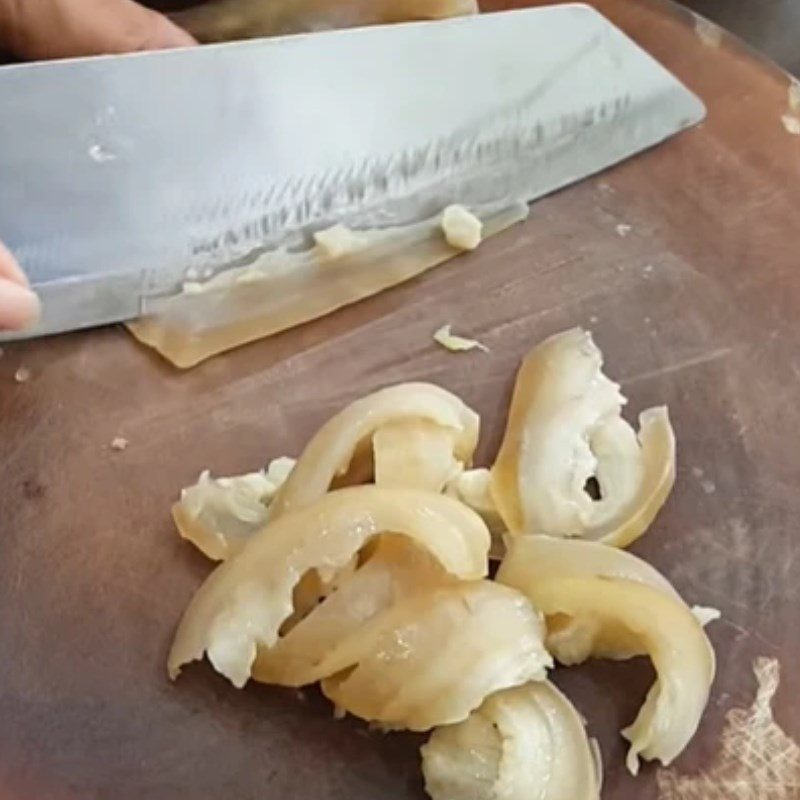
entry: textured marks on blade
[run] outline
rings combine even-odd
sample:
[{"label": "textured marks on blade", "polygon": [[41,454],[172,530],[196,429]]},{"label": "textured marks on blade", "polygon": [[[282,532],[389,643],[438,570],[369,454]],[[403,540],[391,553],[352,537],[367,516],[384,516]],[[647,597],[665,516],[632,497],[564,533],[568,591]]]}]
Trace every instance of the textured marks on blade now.
[{"label": "textured marks on blade", "polygon": [[438,140],[383,158],[348,164],[332,172],[295,179],[245,199],[240,206],[254,208],[260,204],[263,212],[245,223],[197,244],[195,253],[219,257],[223,251],[227,259],[248,255],[255,247],[265,247],[278,237],[283,240],[287,231],[321,227],[337,222],[364,228],[404,225],[434,214],[450,203],[459,202],[481,207],[506,205],[510,199],[532,200],[538,195],[535,169],[520,170],[520,160],[532,169],[537,159],[552,158],[580,140],[585,129],[612,124],[624,116],[631,106],[631,94],[625,91],[550,119],[540,115],[539,103],[548,92],[556,90],[560,81],[606,43],[604,35],[599,33],[551,66],[524,94],[492,108]]},{"label": "textured marks on blade", "polygon": [[[456,201],[488,214],[518,199],[531,200],[602,169],[664,139],[702,116],[702,105],[664,69],[594,10],[576,4],[505,12],[427,25],[393,26],[116,58],[19,67],[0,73],[0,99],[10,101],[16,126],[0,128],[0,162],[4,176],[0,213],[5,239],[21,255],[37,286],[67,278],[144,271],[147,296],[171,295],[194,272],[201,280],[278,247],[304,249],[314,231],[338,222],[355,229],[397,227],[428,218]],[[115,158],[98,158],[97,143]],[[80,96],[68,95],[74,85],[82,85]]]}]

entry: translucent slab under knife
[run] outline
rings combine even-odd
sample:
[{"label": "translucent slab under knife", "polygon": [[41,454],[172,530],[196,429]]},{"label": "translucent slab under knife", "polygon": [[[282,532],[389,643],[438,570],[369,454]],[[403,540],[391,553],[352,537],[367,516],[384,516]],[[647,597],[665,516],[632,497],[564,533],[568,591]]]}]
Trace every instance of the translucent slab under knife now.
[{"label": "translucent slab under knife", "polygon": [[44,301],[44,317],[32,336],[135,318],[146,312],[152,299],[177,293],[188,276],[211,275],[278,246],[304,247],[312,232],[339,221],[355,229],[396,226],[428,218],[453,201],[484,211],[534,199],[605,168],[659,142],[702,119],[705,107],[682,84],[597,12],[583,5],[566,5],[426,23],[332,32],[177,51],[4,67],[0,77],[0,236],[20,258]]}]

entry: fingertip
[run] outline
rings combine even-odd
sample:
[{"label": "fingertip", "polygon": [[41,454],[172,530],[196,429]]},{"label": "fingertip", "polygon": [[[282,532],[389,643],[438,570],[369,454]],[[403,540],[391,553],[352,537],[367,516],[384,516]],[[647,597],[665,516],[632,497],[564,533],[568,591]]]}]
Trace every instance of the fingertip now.
[{"label": "fingertip", "polygon": [[30,289],[17,283],[6,280],[0,279],[0,330],[20,331],[32,326],[41,318],[41,303],[39,297]]},{"label": "fingertip", "polygon": [[10,251],[6,247],[0,240],[0,279],[5,279],[23,287],[29,287],[29,282],[24,272]]},{"label": "fingertip", "polygon": [[153,30],[152,38],[148,45],[148,49],[158,50],[167,49],[172,49],[196,46],[198,43],[194,37],[165,16],[160,14],[156,14]]}]

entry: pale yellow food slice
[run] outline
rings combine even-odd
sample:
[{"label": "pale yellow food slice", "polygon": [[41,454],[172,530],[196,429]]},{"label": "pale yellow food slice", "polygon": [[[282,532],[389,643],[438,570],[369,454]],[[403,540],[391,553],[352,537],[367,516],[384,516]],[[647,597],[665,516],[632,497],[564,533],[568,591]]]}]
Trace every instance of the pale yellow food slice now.
[{"label": "pale yellow food slice", "polygon": [[243,548],[215,570],[195,594],[180,623],[168,659],[169,674],[175,678],[184,664],[201,659],[206,652],[213,666],[239,688],[247,682],[259,647],[270,648],[277,643],[281,627],[294,611],[293,593],[303,575],[312,570],[326,570],[330,575],[349,564],[366,543],[381,533],[402,533],[426,548],[450,573],[465,579],[476,579],[486,575],[489,533],[479,516],[459,502],[445,496],[431,493],[363,486],[336,491],[326,495],[306,509],[271,521],[266,527],[249,539]]},{"label": "pale yellow food slice", "polygon": [[[183,294],[155,301],[141,319],[127,325],[131,333],[181,369],[191,367],[214,355],[312,320],[410,279],[454,257],[459,252],[445,241],[438,216],[408,227],[358,233],[358,247],[338,250],[323,243],[304,253],[273,252],[262,255],[252,266],[227,270],[204,284],[190,283]],[[524,219],[528,210],[526,204],[517,204],[484,220],[484,238],[495,234]]]},{"label": "pale yellow food slice", "polygon": [[523,595],[491,581],[459,581],[451,585],[413,594],[365,624],[358,633],[341,641],[321,662],[317,671],[324,694],[342,710],[390,729],[427,730],[435,726],[461,721],[491,693],[532,680],[542,680],[552,659],[542,645],[543,627],[541,618]]},{"label": "pale yellow food slice", "polygon": [[[644,533],[669,495],[675,479],[675,441],[666,408],[653,408],[641,414],[639,437],[620,414],[625,401],[618,387],[602,373],[602,355],[587,332],[576,328],[548,339],[526,356],[517,378],[504,439],[492,471],[491,493],[510,532],[582,537],[624,547]],[[589,479],[596,479],[602,497],[594,500],[586,490]]]},{"label": "pale yellow food slice", "polygon": [[634,723],[622,732],[631,743],[627,759],[628,769],[637,774],[640,756],[648,760],[656,759],[667,765],[682,752],[696,731],[707,702],[715,671],[713,650],[699,622],[685,605],[660,589],[622,578],[582,577],[531,578],[523,572],[513,573],[501,566],[496,579],[525,593],[546,617],[549,633],[551,626],[576,620],[584,629],[583,642],[589,645],[575,653],[560,653],[567,663],[576,663],[588,655],[613,658],[621,640],[627,653],[634,641],[637,652],[646,652],[651,658],[657,677]]},{"label": "pale yellow food slice", "polygon": [[212,560],[224,560],[243,547],[248,538],[265,526],[269,516],[269,505],[295,464],[294,459],[284,457],[272,461],[266,470],[243,475],[214,479],[207,470],[202,473],[196,483],[182,490],[180,500],[173,505],[172,515],[181,537],[191,542]]},{"label": "pale yellow food slice", "polygon": [[[697,607],[690,609],[669,581],[650,564],[627,551],[591,541],[527,535],[507,538],[507,550],[501,572],[504,581],[513,586],[564,577],[596,577],[622,579],[639,583],[656,589],[682,605],[704,626],[715,619],[712,609]],[[560,617],[551,618],[548,627],[547,649],[562,663],[579,663],[593,655],[598,655],[595,620]],[[620,660],[646,654],[641,638],[623,625],[615,626],[607,625],[603,633],[606,657]]]},{"label": "pale yellow food slice", "polygon": [[342,642],[359,631],[365,623],[407,598],[436,587],[448,585],[455,581],[430,552],[403,536],[389,534],[380,537],[371,555],[339,584],[338,588],[270,648],[259,648],[252,672],[253,679],[260,682],[292,686],[301,686],[329,676],[320,673],[319,668],[324,658]]},{"label": "pale yellow food slice", "polygon": [[290,475],[279,491],[271,506],[273,518],[304,507],[317,500],[328,491],[337,476],[345,475],[350,469],[356,452],[372,449],[372,438],[382,427],[406,421],[426,421],[449,432],[452,437],[451,453],[458,461],[467,462],[471,459],[477,443],[479,431],[479,416],[455,395],[433,384],[409,383],[392,386],[355,401],[325,423],[307,444]]},{"label": "pale yellow food slice", "polygon": [[568,699],[549,681],[541,681],[494,693],[464,721],[459,724],[437,728],[421,750],[426,789],[432,800],[599,800],[601,780],[594,749],[587,736],[582,719]]},{"label": "pale yellow food slice", "polygon": [[477,13],[478,7],[477,0],[237,0],[236,0],[213,0],[175,14],[173,18],[202,42],[211,42],[289,34],[293,33],[415,20],[435,19]]}]

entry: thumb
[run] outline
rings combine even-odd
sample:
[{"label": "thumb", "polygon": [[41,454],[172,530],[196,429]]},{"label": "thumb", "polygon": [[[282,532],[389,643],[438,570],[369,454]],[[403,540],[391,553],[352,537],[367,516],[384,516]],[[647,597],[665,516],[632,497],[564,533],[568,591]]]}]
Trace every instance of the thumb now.
[{"label": "thumb", "polygon": [[44,59],[121,53],[189,46],[196,43],[191,35],[157,12],[148,9],[130,0],[5,0],[0,0],[0,42],[21,58]]},{"label": "thumb", "polygon": [[40,306],[38,298],[30,288],[26,277],[12,255],[0,241],[0,330],[16,330],[24,328],[36,321],[40,312]]}]

